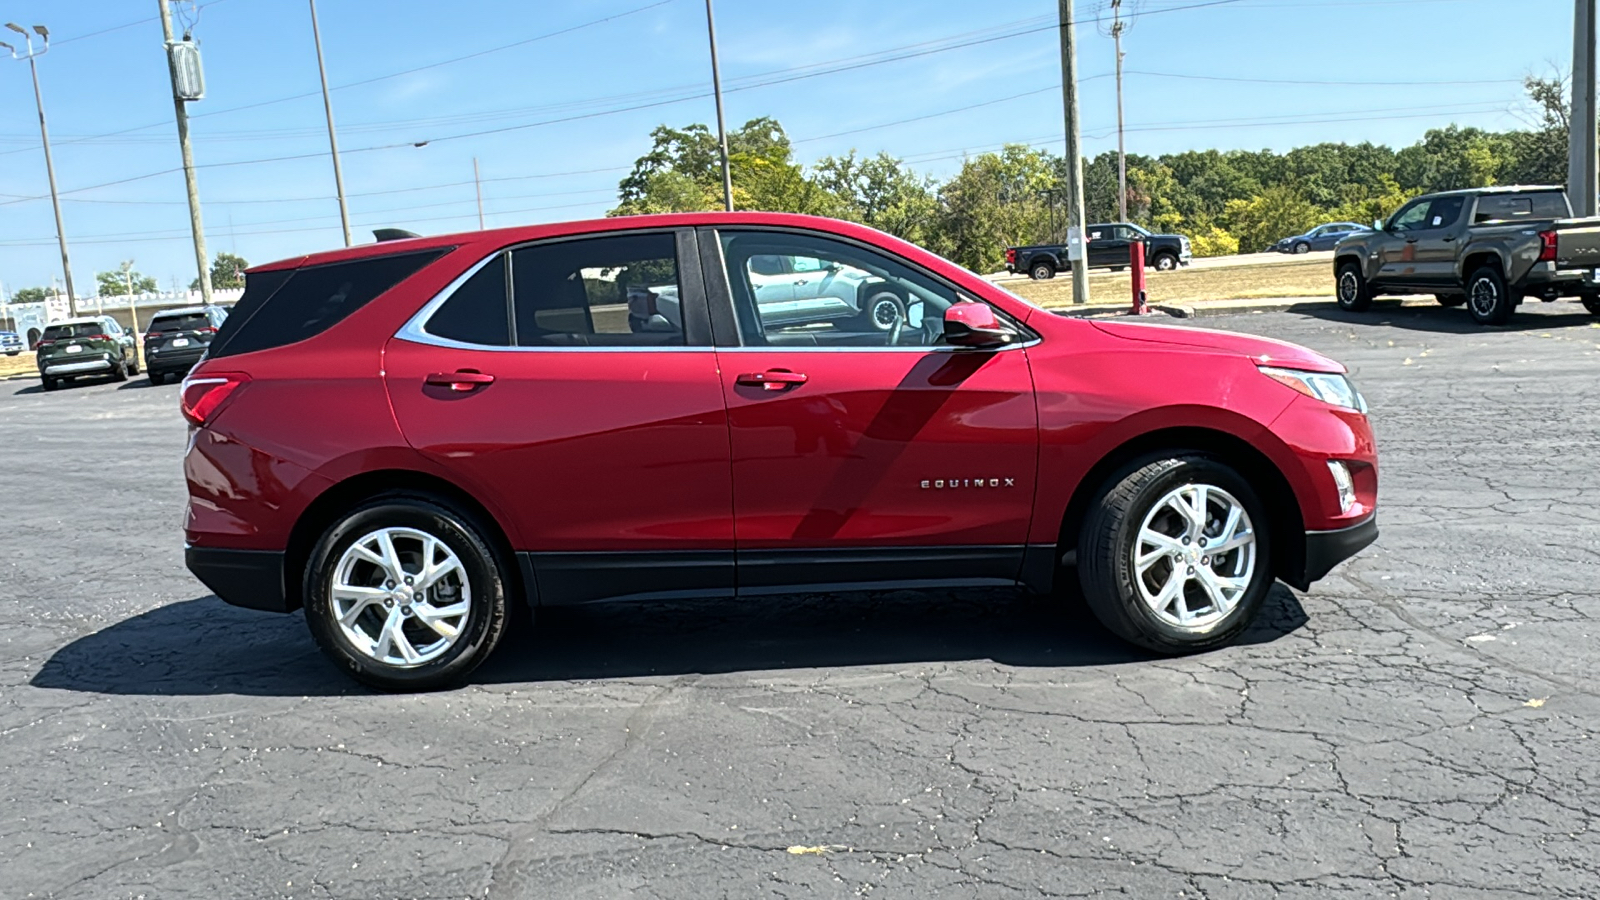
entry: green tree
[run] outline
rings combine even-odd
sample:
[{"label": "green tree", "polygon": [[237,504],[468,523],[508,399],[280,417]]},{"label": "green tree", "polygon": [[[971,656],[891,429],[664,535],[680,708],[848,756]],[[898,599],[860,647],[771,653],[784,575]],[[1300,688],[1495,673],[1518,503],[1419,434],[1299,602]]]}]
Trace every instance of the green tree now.
[{"label": "green tree", "polygon": [[[220,290],[244,288],[244,271],[250,264],[242,257],[231,253],[219,252],[214,260],[210,269],[212,288]],[[197,277],[190,282],[189,291],[200,291],[200,281]]]},{"label": "green tree", "polygon": [[[721,208],[723,191],[717,137],[702,123],[679,129],[659,125],[652,133],[652,145],[619,185],[619,205],[609,213],[615,215],[712,210]],[[839,209],[838,199],[806,178],[802,168],[793,161],[791,143],[778,121],[764,117],[753,119],[729,133],[729,165],[736,208],[810,213],[830,215]]]},{"label": "green tree", "polygon": [[19,304],[45,302],[50,296],[60,296],[62,292],[58,289],[43,287],[29,287],[19,289],[13,294],[10,302]]},{"label": "green tree", "polygon": [[917,244],[932,243],[938,206],[934,180],[917,175],[888,153],[860,159],[853,150],[844,157],[824,157],[812,167],[812,181],[836,199],[838,217],[861,223]]},{"label": "green tree", "polygon": [[1308,201],[1294,188],[1288,185],[1275,185],[1268,188],[1259,196],[1250,200],[1234,200],[1229,202],[1224,214],[1227,231],[1237,239],[1241,249],[1251,252],[1257,252],[1286,236],[1301,234],[1326,218],[1326,212]]},{"label": "green tree", "polygon": [[994,271],[1002,265],[1006,246],[1033,242],[1049,236],[1050,212],[1047,196],[1057,188],[1056,168],[1049,154],[1020,145],[1008,145],[1002,150],[967,159],[959,173],[939,189],[940,206],[934,249],[962,265],[980,272]]},{"label": "green tree", "polygon": [[150,293],[157,290],[157,283],[154,277],[145,276],[135,271],[126,276],[121,270],[96,273],[97,290],[100,297],[124,296],[129,293],[129,277],[134,294]]}]

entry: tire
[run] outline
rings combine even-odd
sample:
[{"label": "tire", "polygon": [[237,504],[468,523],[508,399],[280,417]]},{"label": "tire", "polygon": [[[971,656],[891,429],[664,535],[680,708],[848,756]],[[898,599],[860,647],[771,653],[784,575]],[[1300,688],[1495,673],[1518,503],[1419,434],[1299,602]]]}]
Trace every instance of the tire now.
[{"label": "tire", "polygon": [[[1271,524],[1265,508],[1252,486],[1232,468],[1205,455],[1179,452],[1135,462],[1115,476],[1091,506],[1081,527],[1077,550],[1079,577],[1086,602],[1099,620],[1116,635],[1133,644],[1164,654],[1200,652],[1228,644],[1251,624],[1272,585]],[[1231,520],[1233,541],[1242,541],[1216,560],[1207,555],[1202,540],[1218,541]],[[1207,520],[1199,531],[1172,503],[1190,504],[1204,502]],[[1146,566],[1141,571],[1135,556],[1145,550]],[[1170,546],[1171,553],[1151,551]]]},{"label": "tire", "polygon": [[140,373],[140,366],[137,353],[127,357],[127,363],[129,374],[136,375]]},{"label": "tire", "polygon": [[165,383],[166,377],[164,373],[160,373],[153,371],[149,371],[147,375],[150,385],[159,386]]},{"label": "tire", "polygon": [[1339,267],[1336,279],[1336,297],[1339,308],[1346,311],[1361,312],[1370,308],[1372,300],[1371,289],[1365,278],[1359,262],[1347,262]]},{"label": "tire", "polygon": [[1520,298],[1512,294],[1498,265],[1486,265],[1480,267],[1469,276],[1467,283],[1467,307],[1474,320],[1482,325],[1503,325],[1508,321]]},{"label": "tire", "polygon": [[1151,266],[1158,271],[1172,271],[1178,268],[1178,258],[1174,255],[1168,252],[1162,252],[1156,254],[1152,259]]},{"label": "tire", "polygon": [[42,376],[41,384],[43,390],[48,392],[57,390],[61,384],[57,379],[46,376]]},{"label": "tire", "polygon": [[1294,245],[1292,252],[1297,255],[1309,253],[1312,250],[1310,244],[1305,242],[1300,242]]},{"label": "tire", "polygon": [[897,322],[904,322],[907,315],[906,307],[902,298],[893,290],[881,285],[867,287],[863,292],[860,316],[864,330],[878,332],[890,332]]},{"label": "tire", "polygon": [[1030,268],[1030,277],[1034,280],[1048,280],[1055,277],[1056,271],[1054,265],[1046,261],[1041,261],[1033,264]]},{"label": "tire", "polygon": [[1580,300],[1586,310],[1593,315],[1600,316],[1600,295],[1594,294],[1587,294],[1580,297]]},{"label": "tire", "polygon": [[[385,691],[427,691],[457,683],[485,660],[498,644],[508,621],[509,562],[493,549],[487,531],[473,519],[432,496],[398,492],[375,497],[342,516],[323,534],[310,555],[304,581],[305,612],[311,634],[324,652],[356,680]],[[430,626],[414,597],[407,604],[405,579],[420,575],[426,537],[435,540],[433,560],[446,568],[437,587],[428,589],[425,600],[439,625]],[[401,571],[369,561],[355,545],[383,550],[382,535],[387,535]],[[334,588],[341,584],[354,589],[336,600]],[[340,612],[350,618],[348,626],[337,620]],[[460,608],[460,613],[439,615],[439,611]],[[441,561],[440,547],[450,555]],[[398,624],[399,641],[392,637]],[[391,595],[377,599],[386,589]]]},{"label": "tire", "polygon": [[13,357],[20,355],[20,350],[16,351],[9,351],[5,354],[8,356]]},{"label": "tire", "polygon": [[115,382],[124,382],[128,380],[129,374],[129,364],[125,357],[120,359],[112,372],[112,380]]},{"label": "tire", "polygon": [[1466,295],[1436,294],[1435,299],[1440,306],[1448,308],[1453,308],[1462,306],[1466,303],[1467,299]]}]

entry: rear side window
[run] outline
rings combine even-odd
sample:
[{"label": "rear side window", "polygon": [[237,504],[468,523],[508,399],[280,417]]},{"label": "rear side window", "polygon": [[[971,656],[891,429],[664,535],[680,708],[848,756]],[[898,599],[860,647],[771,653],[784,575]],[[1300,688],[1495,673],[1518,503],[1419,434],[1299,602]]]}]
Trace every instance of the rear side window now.
[{"label": "rear side window", "polygon": [[211,346],[210,357],[214,358],[269,349],[302,341],[323,332],[451,249],[441,249],[363,259],[246,276],[246,290]]},{"label": "rear side window", "polygon": [[512,251],[512,293],[518,346],[600,346],[645,347],[683,346],[685,341],[681,311],[675,237],[670,233],[594,237],[532,246]]},{"label": "rear side window", "polygon": [[1489,194],[1479,197],[1474,223],[1497,222],[1513,222],[1523,220],[1539,220],[1567,218],[1570,212],[1564,196],[1559,192],[1546,191],[1533,193],[1503,194]]}]

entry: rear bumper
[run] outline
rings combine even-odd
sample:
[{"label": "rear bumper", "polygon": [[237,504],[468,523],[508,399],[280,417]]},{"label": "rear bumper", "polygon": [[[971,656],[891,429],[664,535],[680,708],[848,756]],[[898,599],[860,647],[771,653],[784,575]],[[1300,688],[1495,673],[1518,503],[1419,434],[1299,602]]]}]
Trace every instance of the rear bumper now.
[{"label": "rear bumper", "polygon": [[1379,534],[1375,512],[1360,524],[1337,530],[1307,532],[1305,540],[1305,565],[1300,581],[1293,585],[1303,590],[1309,589],[1310,584],[1323,578],[1335,567],[1374,542]]},{"label": "rear bumper", "polygon": [[166,352],[146,353],[146,365],[148,370],[155,372],[180,371],[187,371],[198,363],[207,348],[203,346],[192,351],[186,349],[174,352]]},{"label": "rear bumper", "polygon": [[41,370],[43,375],[55,376],[92,373],[93,372],[109,372],[115,367],[110,360],[102,359],[95,359],[82,362],[62,363],[46,363]]},{"label": "rear bumper", "polygon": [[280,551],[247,550],[185,546],[185,561],[187,568],[221,599],[229,604],[251,609],[285,613],[293,610],[284,587],[283,574],[284,554]]}]

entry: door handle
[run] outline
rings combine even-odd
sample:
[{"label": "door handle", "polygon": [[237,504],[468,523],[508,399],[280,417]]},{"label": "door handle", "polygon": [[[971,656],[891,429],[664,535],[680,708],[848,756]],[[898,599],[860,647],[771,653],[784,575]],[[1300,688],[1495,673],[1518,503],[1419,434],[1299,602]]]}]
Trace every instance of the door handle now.
[{"label": "door handle", "polygon": [[461,370],[453,373],[433,373],[426,376],[425,381],[426,385],[447,387],[456,392],[468,392],[495,382],[495,376],[471,370]]},{"label": "door handle", "polygon": [[1411,244],[1417,243],[1418,238],[1414,237],[1410,237],[1406,239],[1406,243]]},{"label": "door handle", "polygon": [[806,375],[785,370],[776,369],[758,373],[748,373],[737,375],[736,383],[743,386],[760,386],[769,391],[782,391],[805,383],[808,379]]},{"label": "door handle", "polygon": [[802,286],[808,283],[808,279],[799,279],[794,281],[794,285],[798,286]]},{"label": "door handle", "polygon": [[1441,238],[1442,241],[1447,242],[1452,242],[1456,240],[1456,235],[1446,235]]}]

